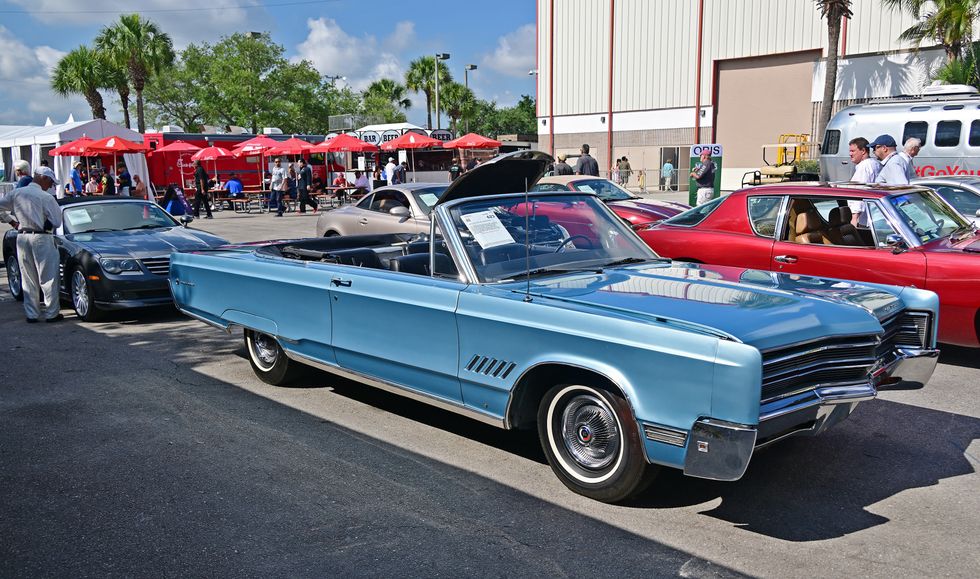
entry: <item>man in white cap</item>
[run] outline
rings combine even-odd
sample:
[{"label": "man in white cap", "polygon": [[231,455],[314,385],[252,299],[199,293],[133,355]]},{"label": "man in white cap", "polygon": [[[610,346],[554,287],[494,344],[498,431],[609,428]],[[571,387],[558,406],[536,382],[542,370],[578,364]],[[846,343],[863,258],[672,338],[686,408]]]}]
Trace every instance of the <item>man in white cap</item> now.
[{"label": "man in white cap", "polygon": [[393,185],[394,174],[396,166],[393,157],[389,157],[388,162],[385,166],[385,176],[389,185]]},{"label": "man in white cap", "polygon": [[[41,166],[35,169],[33,181],[26,186],[17,188],[0,198],[0,210],[13,211],[19,224],[16,246],[27,323],[35,323],[43,315],[45,322],[56,322],[64,319],[60,311],[58,270],[59,266],[59,255],[51,232],[62,225],[61,211],[56,198],[48,191],[59,184],[51,167]],[[39,290],[43,295],[44,307],[42,312],[38,299]]]}]

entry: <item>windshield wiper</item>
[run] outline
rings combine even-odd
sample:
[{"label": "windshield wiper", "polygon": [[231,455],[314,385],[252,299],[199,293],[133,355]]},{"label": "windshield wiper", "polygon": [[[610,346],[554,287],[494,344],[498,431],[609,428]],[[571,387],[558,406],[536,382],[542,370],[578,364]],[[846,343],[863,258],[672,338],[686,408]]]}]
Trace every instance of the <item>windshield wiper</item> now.
[{"label": "windshield wiper", "polygon": [[79,234],[83,233],[100,232],[112,232],[119,231],[118,229],[110,228],[95,228],[77,232]]},{"label": "windshield wiper", "polygon": [[544,274],[563,274],[583,272],[591,272],[601,274],[604,270],[600,267],[574,268],[565,268],[543,267],[531,270],[523,275],[534,276]]},{"label": "windshield wiper", "polygon": [[154,228],[169,227],[165,225],[153,224],[145,224],[141,225],[132,227],[123,228],[122,230],[128,230],[147,229]]},{"label": "windshield wiper", "polygon": [[643,263],[650,261],[650,259],[634,257],[629,257],[618,260],[604,264],[605,267],[610,267],[615,266],[632,264]]}]

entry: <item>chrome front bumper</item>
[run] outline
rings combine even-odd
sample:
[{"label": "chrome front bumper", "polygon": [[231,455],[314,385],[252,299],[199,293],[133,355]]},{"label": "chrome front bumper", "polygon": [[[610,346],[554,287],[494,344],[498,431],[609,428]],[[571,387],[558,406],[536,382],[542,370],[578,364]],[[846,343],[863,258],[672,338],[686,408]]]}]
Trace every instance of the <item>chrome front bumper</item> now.
[{"label": "chrome front bumper", "polygon": [[876,398],[878,387],[920,387],[928,381],[937,365],[939,351],[934,349],[908,349],[898,348],[893,360],[882,365],[868,382],[820,387],[790,396],[765,402],[761,407],[758,425],[744,425],[707,418],[697,420],[691,430],[685,455],[684,474],[694,477],[728,481],[737,480],[744,474],[754,450],[794,435],[818,435],[847,418],[860,402]]}]

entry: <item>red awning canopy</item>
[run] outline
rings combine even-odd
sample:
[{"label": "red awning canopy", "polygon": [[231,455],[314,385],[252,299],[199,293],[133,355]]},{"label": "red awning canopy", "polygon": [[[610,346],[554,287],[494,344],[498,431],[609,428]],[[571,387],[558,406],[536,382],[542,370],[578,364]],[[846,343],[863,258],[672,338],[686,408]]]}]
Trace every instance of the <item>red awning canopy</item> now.
[{"label": "red awning canopy", "polygon": [[443,143],[443,147],[448,148],[468,149],[491,148],[499,148],[503,144],[499,141],[473,133],[469,133],[456,139]]},{"label": "red awning canopy", "polygon": [[201,148],[192,144],[179,140],[178,140],[165,146],[152,151],[151,154],[162,153],[194,153],[202,149]]},{"label": "red awning canopy", "polygon": [[211,146],[199,150],[191,156],[191,160],[210,161],[214,161],[224,159],[229,159],[235,157],[234,153],[224,148],[215,146]]},{"label": "red awning canopy", "polygon": [[268,148],[264,152],[265,155],[300,155],[310,151],[315,145],[299,138],[294,137],[282,142],[277,142],[276,146]]},{"label": "red awning canopy", "polygon": [[149,150],[147,146],[141,143],[137,143],[117,136],[111,136],[93,142],[88,145],[86,149],[89,153],[94,152],[105,154],[143,153]]},{"label": "red awning canopy", "polygon": [[442,145],[442,141],[418,133],[408,132],[398,138],[383,144],[380,149],[387,151],[392,151],[400,149],[409,149],[438,147]]},{"label": "red awning canopy", "polygon": [[260,135],[240,143],[234,147],[234,152],[236,156],[253,155],[259,153],[263,153],[267,150],[278,146],[281,143],[265,135]]},{"label": "red awning canopy", "polygon": [[96,141],[86,136],[82,136],[81,138],[52,149],[49,154],[53,156],[95,156],[99,153],[89,151],[87,146]]},{"label": "red awning canopy", "polygon": [[378,147],[347,134],[341,134],[333,138],[325,141],[314,146],[310,151],[315,153],[328,152],[378,152]]}]

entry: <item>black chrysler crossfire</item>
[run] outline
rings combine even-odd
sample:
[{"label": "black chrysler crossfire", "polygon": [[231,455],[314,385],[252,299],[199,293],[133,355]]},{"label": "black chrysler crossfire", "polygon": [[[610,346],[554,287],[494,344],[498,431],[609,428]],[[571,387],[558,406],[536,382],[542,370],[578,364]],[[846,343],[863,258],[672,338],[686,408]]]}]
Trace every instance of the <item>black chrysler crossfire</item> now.
[{"label": "black chrysler crossfire", "polygon": [[[145,200],[107,196],[59,199],[64,224],[54,232],[60,258],[61,298],[70,302],[78,317],[84,321],[94,321],[109,310],[167,305],[173,303],[168,281],[170,253],[179,250],[202,250],[226,244],[226,240],[208,233],[187,228],[190,218],[186,216],[182,224],[156,204]],[[2,246],[10,291],[17,300],[23,299],[16,249],[16,230],[9,230],[4,234]]]}]

